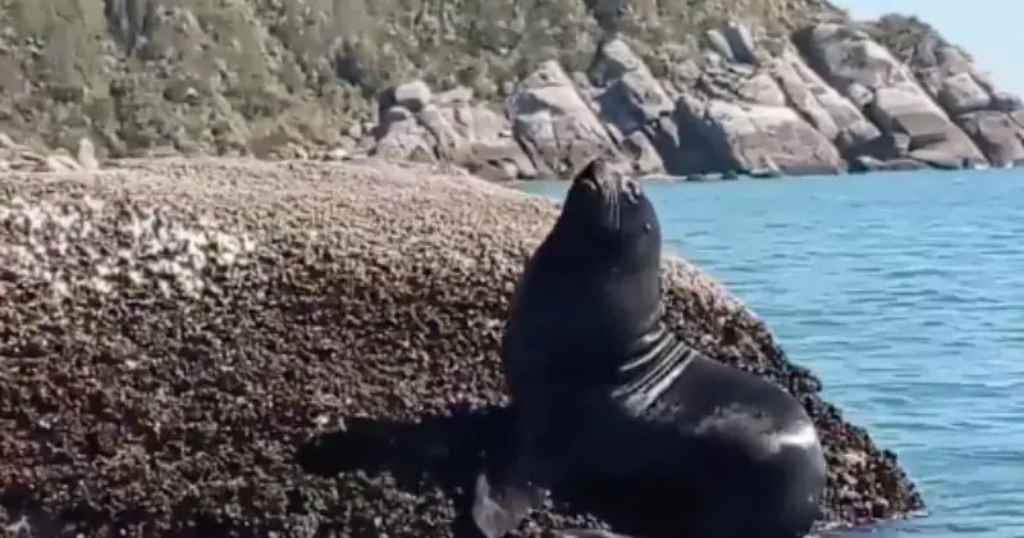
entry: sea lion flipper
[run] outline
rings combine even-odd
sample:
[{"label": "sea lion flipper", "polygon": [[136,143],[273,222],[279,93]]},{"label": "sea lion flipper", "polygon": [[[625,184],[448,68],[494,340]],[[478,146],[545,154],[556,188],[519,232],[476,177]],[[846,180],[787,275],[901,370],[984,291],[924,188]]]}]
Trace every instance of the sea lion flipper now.
[{"label": "sea lion flipper", "polygon": [[540,488],[511,479],[493,488],[485,471],[477,475],[472,512],[473,519],[480,531],[488,538],[500,538],[517,527],[533,508],[537,507],[544,500]]}]

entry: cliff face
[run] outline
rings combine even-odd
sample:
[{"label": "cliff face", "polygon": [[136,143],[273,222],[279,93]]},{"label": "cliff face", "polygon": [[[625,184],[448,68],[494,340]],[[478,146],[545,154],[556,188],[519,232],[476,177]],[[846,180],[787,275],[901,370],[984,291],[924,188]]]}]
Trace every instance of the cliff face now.
[{"label": "cliff face", "polygon": [[22,144],[76,150],[83,136],[92,139],[99,157],[174,153],[306,157],[319,150],[368,151],[401,158],[453,160],[494,179],[561,174],[583,155],[598,151],[613,153],[640,173],[830,173],[842,170],[1016,163],[1022,157],[1020,100],[997,90],[963,53],[917,20],[890,17],[860,28],[825,0],[703,0],[696,2],[658,2],[651,0],[562,0],[532,3],[509,0],[263,0],[212,4],[203,0],[1,0],[0,5],[0,129]]}]

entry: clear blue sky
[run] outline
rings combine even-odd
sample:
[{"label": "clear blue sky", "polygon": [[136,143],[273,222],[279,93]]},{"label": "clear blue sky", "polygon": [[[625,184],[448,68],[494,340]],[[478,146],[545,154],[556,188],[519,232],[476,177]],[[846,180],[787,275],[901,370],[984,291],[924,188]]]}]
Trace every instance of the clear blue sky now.
[{"label": "clear blue sky", "polygon": [[832,0],[837,4],[849,10],[852,16],[857,19],[875,18],[886,13],[898,13],[915,15],[936,28],[951,41],[963,47],[972,54],[981,68],[990,72],[994,80],[1001,88],[1024,96],[1024,0]]}]

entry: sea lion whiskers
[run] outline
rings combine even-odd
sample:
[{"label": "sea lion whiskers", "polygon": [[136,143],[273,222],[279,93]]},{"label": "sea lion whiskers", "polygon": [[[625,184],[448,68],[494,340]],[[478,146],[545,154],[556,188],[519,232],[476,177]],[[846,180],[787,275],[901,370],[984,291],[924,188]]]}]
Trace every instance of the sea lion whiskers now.
[{"label": "sea lion whiskers", "polygon": [[608,220],[613,230],[621,230],[621,214],[618,193],[616,188],[607,188],[607,185],[603,190],[605,198],[605,204],[609,209],[609,218]]},{"label": "sea lion whiskers", "polygon": [[601,204],[605,209],[605,224],[609,229],[617,231],[621,229],[622,217],[620,196],[625,192],[631,201],[635,200],[636,190],[632,189],[624,191],[625,180],[617,175],[610,172],[606,163],[600,159],[595,159],[576,177],[576,181],[581,182],[591,188],[597,190],[601,198]]},{"label": "sea lion whiskers", "polygon": [[610,221],[614,230],[621,230],[622,224],[622,198],[625,198],[627,203],[631,204],[635,204],[639,203],[641,194],[638,186],[635,181],[622,177],[617,176],[604,181],[604,186],[602,189],[605,194],[605,202],[611,212]]}]

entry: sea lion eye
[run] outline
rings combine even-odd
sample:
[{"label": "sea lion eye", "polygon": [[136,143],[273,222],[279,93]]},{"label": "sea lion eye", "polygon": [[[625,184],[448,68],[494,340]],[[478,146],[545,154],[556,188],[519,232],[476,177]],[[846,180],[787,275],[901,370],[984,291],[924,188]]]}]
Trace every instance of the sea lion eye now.
[{"label": "sea lion eye", "polygon": [[645,232],[651,232],[653,228],[652,224],[650,222],[646,222],[645,224],[644,222],[643,228]]}]

